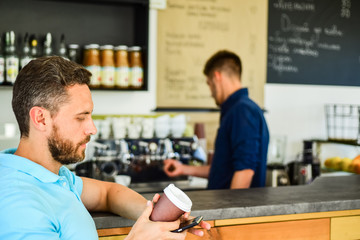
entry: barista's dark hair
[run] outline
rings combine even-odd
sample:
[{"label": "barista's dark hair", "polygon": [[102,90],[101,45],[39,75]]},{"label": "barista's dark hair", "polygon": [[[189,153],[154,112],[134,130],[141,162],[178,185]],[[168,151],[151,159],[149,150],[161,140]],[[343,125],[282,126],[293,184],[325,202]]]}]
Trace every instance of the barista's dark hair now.
[{"label": "barista's dark hair", "polygon": [[67,87],[77,84],[84,84],[88,85],[90,81],[91,73],[80,65],[76,63],[57,56],[50,57],[43,57],[33,60],[26,65],[19,73],[13,87],[12,107],[20,129],[21,137],[29,137],[29,129],[30,117],[29,112],[32,107],[37,106],[44,108],[50,111],[51,116],[56,115],[61,105],[68,101]]},{"label": "barista's dark hair", "polygon": [[216,53],[209,58],[205,65],[203,72],[207,77],[211,77],[214,72],[217,71],[224,71],[228,73],[230,75],[235,74],[240,79],[241,79],[242,69],[242,65],[239,56],[232,52],[225,50],[221,50]]}]

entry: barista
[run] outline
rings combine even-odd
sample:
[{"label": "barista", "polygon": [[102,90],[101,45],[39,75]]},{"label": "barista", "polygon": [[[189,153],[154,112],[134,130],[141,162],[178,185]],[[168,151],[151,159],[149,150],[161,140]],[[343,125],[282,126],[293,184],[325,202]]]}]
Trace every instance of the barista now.
[{"label": "barista", "polygon": [[240,58],[235,53],[224,50],[216,53],[207,61],[203,71],[207,78],[207,82],[216,103],[221,109],[221,119],[215,143],[215,150],[213,160],[210,166],[194,166],[184,165],[178,161],[171,159],[164,160],[164,170],[167,175],[171,177],[186,175],[208,178],[208,189],[234,189],[238,188],[261,187],[265,186],[266,174],[266,164],[269,135],[267,125],[260,107],[249,98],[247,88],[243,88],[241,80],[242,67]]}]

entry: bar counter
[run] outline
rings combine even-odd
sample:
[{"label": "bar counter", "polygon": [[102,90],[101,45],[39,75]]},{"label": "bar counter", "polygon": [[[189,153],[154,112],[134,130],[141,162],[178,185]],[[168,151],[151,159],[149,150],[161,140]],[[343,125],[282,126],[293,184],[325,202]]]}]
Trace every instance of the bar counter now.
[{"label": "bar counter", "polygon": [[[206,221],[211,221],[213,226],[217,227],[226,226],[238,226],[243,224],[285,222],[297,220],[322,219],[329,219],[329,224],[332,217],[354,216],[359,215],[355,220],[360,222],[360,175],[353,175],[349,176],[325,177],[319,177],[308,185],[280,187],[274,188],[259,188],[236,190],[219,190],[185,191],[193,201],[192,216],[202,215]],[[101,236],[101,229],[108,229],[128,227],[132,226],[134,222],[121,217],[105,213],[94,213],[92,214],[100,236]],[[143,194],[145,198],[152,199],[153,194]],[[329,229],[323,230],[331,236],[332,233],[329,225]]]}]

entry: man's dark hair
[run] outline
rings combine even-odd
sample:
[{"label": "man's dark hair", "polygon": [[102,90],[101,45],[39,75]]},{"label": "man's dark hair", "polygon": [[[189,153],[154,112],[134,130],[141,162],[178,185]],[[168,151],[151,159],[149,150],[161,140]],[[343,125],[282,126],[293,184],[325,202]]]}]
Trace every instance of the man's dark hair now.
[{"label": "man's dark hair", "polygon": [[214,72],[217,71],[224,71],[228,73],[230,75],[234,74],[241,78],[242,70],[242,65],[239,56],[232,52],[226,50],[222,50],[220,51],[219,51],[209,58],[205,65],[203,72],[206,76],[211,77]]},{"label": "man's dark hair", "polygon": [[60,106],[68,101],[67,87],[77,84],[89,84],[91,73],[77,63],[56,56],[50,57],[43,57],[35,59],[28,63],[19,73],[13,87],[12,107],[20,129],[21,137],[29,137],[29,127],[30,119],[29,112],[31,108],[35,106],[42,107],[50,111],[51,116],[56,115]]}]

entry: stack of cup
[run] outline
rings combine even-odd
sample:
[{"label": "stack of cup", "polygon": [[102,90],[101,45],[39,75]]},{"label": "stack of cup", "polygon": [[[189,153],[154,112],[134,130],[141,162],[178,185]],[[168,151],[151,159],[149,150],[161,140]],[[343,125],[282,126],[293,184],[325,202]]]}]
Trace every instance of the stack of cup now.
[{"label": "stack of cup", "polygon": [[157,117],[155,120],[155,133],[156,137],[160,138],[164,138],[168,137],[168,136],[170,132],[170,116],[168,115],[164,115]]},{"label": "stack of cup", "polygon": [[122,139],[126,137],[126,127],[127,123],[125,118],[121,118],[119,117],[117,118],[113,118],[112,120],[113,134],[115,139]]},{"label": "stack of cup", "polygon": [[177,138],[179,138],[183,136],[186,126],[186,116],[183,114],[182,114],[175,116],[172,119],[171,117],[170,128],[172,137]]},{"label": "stack of cup", "polygon": [[142,137],[145,138],[149,138],[147,139],[153,138],[154,134],[154,124],[155,126],[154,118],[144,118],[142,122]]},{"label": "stack of cup", "polygon": [[197,137],[199,142],[199,144],[203,149],[206,154],[207,150],[207,143],[205,131],[205,124],[203,123],[195,123],[195,128],[194,133]]}]

